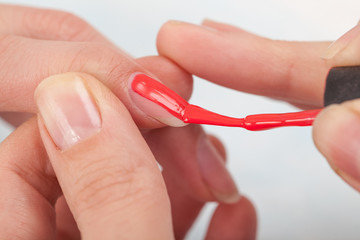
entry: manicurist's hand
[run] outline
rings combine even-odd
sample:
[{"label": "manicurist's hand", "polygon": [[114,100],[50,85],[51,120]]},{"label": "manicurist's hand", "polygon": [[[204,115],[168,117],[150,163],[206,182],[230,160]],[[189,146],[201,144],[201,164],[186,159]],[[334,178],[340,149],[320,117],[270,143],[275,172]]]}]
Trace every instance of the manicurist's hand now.
[{"label": "manicurist's hand", "polygon": [[[360,65],[360,25],[356,26],[329,48],[330,42],[298,42],[276,41],[261,37],[232,26],[208,20],[204,20],[201,26],[172,21],[165,24],[159,32],[157,45],[160,55],[172,59],[189,72],[218,84],[238,90],[283,100],[304,108],[319,108],[323,106],[323,98],[326,76],[330,67],[337,66]],[[327,159],[334,170],[347,182],[360,192],[360,100],[356,100],[325,108],[315,121],[313,131],[314,141],[319,150]]]},{"label": "manicurist's hand", "polygon": [[[253,206],[245,197],[240,197],[236,186],[225,166],[225,150],[218,139],[205,133],[200,126],[193,125],[180,128],[170,128],[166,125],[180,126],[179,121],[171,115],[158,110],[154,104],[139,100],[128,86],[134,74],[142,72],[160,80],[185,98],[189,98],[192,87],[191,76],[165,57],[148,57],[133,59],[120,50],[84,21],[71,14],[57,11],[5,5],[0,5],[0,65],[2,70],[0,74],[0,111],[2,116],[16,126],[24,120],[24,112],[32,114],[40,112],[39,119],[33,118],[22,125],[0,145],[1,158],[0,165],[0,235],[6,239],[50,239],[56,236],[60,239],[79,239],[81,231],[83,239],[117,239],[121,238],[148,239],[180,239],[184,237],[206,202],[215,201],[220,203],[211,221],[207,235],[208,239],[218,239],[219,234],[224,239],[250,239],[256,236],[256,218]],[[161,173],[157,166],[155,160],[164,168]],[[34,98],[34,92],[40,83]]]}]

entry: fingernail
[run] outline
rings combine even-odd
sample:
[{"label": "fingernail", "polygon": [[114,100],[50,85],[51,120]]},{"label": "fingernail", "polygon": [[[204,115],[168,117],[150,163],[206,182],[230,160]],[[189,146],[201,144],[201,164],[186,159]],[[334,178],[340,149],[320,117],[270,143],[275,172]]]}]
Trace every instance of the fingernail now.
[{"label": "fingernail", "polygon": [[71,74],[67,73],[50,77],[44,80],[36,89],[35,96],[38,109],[50,136],[57,147],[63,150],[70,148],[79,142],[90,137],[99,131],[101,127],[101,120],[100,115],[94,100],[85,85],[84,80],[79,76],[75,74]]},{"label": "fingernail", "polygon": [[[182,21],[175,20],[171,20],[166,23],[167,24],[175,26],[180,26],[195,27],[199,28],[199,27],[203,29],[209,30],[214,32],[218,32],[218,30],[209,26],[204,25],[204,21],[205,22],[209,19],[204,19],[200,26],[199,25]],[[216,22],[214,21],[208,20],[210,21],[208,22]]]},{"label": "fingernail", "polygon": [[323,59],[332,59],[347,48],[351,43],[354,39],[360,35],[360,25],[357,25],[343,35],[337,40],[332,43],[325,52],[322,56]]},{"label": "fingernail", "polygon": [[219,202],[228,203],[234,203],[240,200],[240,195],[235,183],[230,174],[226,169],[224,161],[216,149],[212,144],[205,134],[200,134],[197,144],[197,157],[198,161],[199,169],[202,175],[204,181],[214,196]]},{"label": "fingernail", "polygon": [[216,23],[218,22],[209,18],[204,18],[202,21],[202,25],[206,24],[207,23]]},{"label": "fingernail", "polygon": [[320,151],[327,159],[330,165],[337,173],[341,173],[342,177],[351,178],[359,182],[360,182],[360,100],[356,100],[340,105],[331,106],[323,111],[325,113],[321,113],[315,123],[314,128],[314,135],[315,143]]},{"label": "fingernail", "polygon": [[208,18],[204,18],[200,26],[204,28],[215,32],[219,32],[219,30],[213,27],[212,26],[212,25],[217,24],[218,24],[217,22],[213,20]]},{"label": "fingernail", "polygon": [[178,25],[189,24],[185,22],[184,21],[176,20],[170,20],[166,23],[169,24],[174,25]]},{"label": "fingernail", "polygon": [[[135,73],[130,76],[128,88],[130,97],[139,110],[143,112],[145,116],[143,117],[149,117],[167,125],[175,127],[185,126],[186,125],[183,121],[176,117],[163,107],[162,106],[166,105],[172,107],[176,107],[171,100],[171,99],[164,95],[165,92],[159,92],[153,87],[153,83],[159,83],[160,81],[154,79],[142,73]],[[158,101],[152,101],[146,98],[142,95],[144,94]],[[163,89],[169,89],[162,84]]]}]

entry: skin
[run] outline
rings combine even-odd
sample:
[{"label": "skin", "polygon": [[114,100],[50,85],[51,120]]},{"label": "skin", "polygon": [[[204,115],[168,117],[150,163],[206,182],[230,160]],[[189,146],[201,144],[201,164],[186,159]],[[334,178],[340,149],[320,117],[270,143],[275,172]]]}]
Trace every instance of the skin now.
[{"label": "skin", "polygon": [[[0,67],[5,70],[0,73],[0,111],[6,119],[15,125],[21,124],[0,146],[1,159],[0,166],[0,207],[0,235],[6,239],[114,239],[122,238],[133,239],[183,239],[206,201],[220,201],[208,231],[208,239],[216,238],[227,225],[229,239],[254,239],[256,235],[256,213],[250,201],[244,197],[229,204],[229,199],[238,192],[233,182],[221,186],[222,194],[217,194],[219,189],[206,179],[230,179],[224,164],[224,148],[217,138],[209,136],[198,126],[187,126],[183,128],[168,128],[151,116],[145,114],[129,97],[127,86],[130,75],[135,72],[143,72],[161,80],[186,99],[191,95],[192,77],[172,61],[160,56],[132,59],[85,22],[72,14],[56,11],[5,5],[0,5]],[[74,76],[79,76],[85,81],[90,95],[94,98],[101,117],[101,125],[97,132],[66,149],[60,149],[49,134],[51,129],[37,113],[51,97],[47,93],[54,84],[73,80]],[[203,151],[217,168],[209,174],[199,163],[198,145],[200,137],[208,140],[209,147]],[[170,138],[173,144],[165,148],[156,147],[167,144]],[[180,149],[189,149],[183,156],[178,155]],[[158,171],[157,162],[163,166],[163,172]],[[64,98],[60,102],[67,103],[68,99]],[[37,115],[20,124],[34,114]]]},{"label": "skin", "polygon": [[[176,62],[185,70],[207,80],[233,89],[283,100],[300,107],[312,109],[322,107],[322,100],[327,72],[333,66],[360,65],[360,25],[356,26],[329,47],[330,42],[291,42],[272,40],[255,35],[233,26],[208,20],[204,20],[201,27],[187,23],[170,21],[163,26],[159,33],[157,43],[159,54]],[[314,122],[313,131],[313,137],[315,144],[337,174],[358,191],[360,191],[360,156],[359,152],[360,140],[360,100],[354,100],[344,103],[327,107],[322,111]]]},{"label": "skin", "polygon": [[[187,72],[193,73],[216,83],[239,90],[284,100],[304,108],[316,108],[322,105],[322,98],[325,75],[332,65],[359,65],[358,50],[360,43],[357,31],[337,44],[336,51],[324,60],[319,57],[326,51],[329,43],[293,42],[276,41],[263,38],[229,25],[208,21],[203,23],[207,28],[173,21],[164,25],[158,36],[158,47],[161,57],[148,57],[134,60],[127,56],[85,22],[70,14],[61,12],[1,5],[0,48],[2,55],[0,61],[3,71],[0,76],[0,82],[2,91],[0,109],[4,117],[17,126],[30,115],[6,113],[11,112],[24,112],[37,113],[36,101],[47,90],[44,86],[33,99],[34,90],[43,79],[54,74],[75,71],[87,81],[98,106],[111,106],[101,110],[102,122],[101,130],[97,134],[62,152],[53,142],[41,117],[31,119],[22,125],[0,145],[0,152],[2,157],[0,175],[1,206],[5,206],[1,212],[0,232],[5,238],[30,239],[80,239],[80,233],[84,239],[100,236],[110,239],[128,234],[128,238],[183,239],[206,201],[215,200],[215,196],[198,169],[194,145],[203,131],[197,126],[188,126],[181,129],[168,128],[154,129],[164,126],[133,105],[125,90],[128,77],[132,72],[141,71],[158,78],[185,98],[189,98],[191,91],[191,79]],[[355,189],[360,190],[359,157],[358,150],[359,100],[326,108],[314,123],[314,142],[337,173]],[[256,235],[256,213],[251,203],[244,197],[234,204],[220,204],[212,217],[206,239],[254,239]],[[170,140],[189,145],[183,148],[190,149],[184,156],[178,157],[180,144],[173,144],[164,151],[155,147],[166,143]],[[127,186],[137,186],[145,180],[150,188],[135,188],[126,197],[117,195]],[[224,149],[220,141],[210,135],[209,140],[224,160]],[[126,176],[118,173],[132,165],[132,158],[137,159],[141,170],[128,171]],[[110,172],[130,181],[101,181]],[[155,158],[165,168],[161,174],[156,166]],[[224,177],[223,168],[212,177],[219,178]],[[85,167],[89,162],[98,167],[90,171]],[[67,74],[58,76],[57,82],[68,78]],[[136,224],[130,224],[124,220],[136,218]],[[125,131],[119,127],[119,121],[127,127]],[[73,182],[69,175],[82,180]],[[104,190],[95,192],[100,183]],[[254,68],[258,71],[245,71]]]}]

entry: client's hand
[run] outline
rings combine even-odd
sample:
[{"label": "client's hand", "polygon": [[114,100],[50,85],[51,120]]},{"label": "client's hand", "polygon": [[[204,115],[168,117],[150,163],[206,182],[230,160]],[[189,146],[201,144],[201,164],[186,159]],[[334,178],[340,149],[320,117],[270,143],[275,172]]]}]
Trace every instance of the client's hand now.
[{"label": "client's hand", "polygon": [[[218,84],[238,90],[283,100],[304,108],[322,108],[326,76],[330,67],[337,66],[360,65],[360,25],[356,26],[343,37],[329,48],[330,42],[296,42],[276,41],[260,37],[233,26],[207,20],[200,26],[177,22],[169,22],[163,26],[159,33],[158,40],[158,50],[161,56],[168,57],[176,62],[187,71]],[[327,108],[319,115],[314,124],[314,140],[318,148],[323,154],[337,173],[352,186],[360,192],[360,100],[355,100]]]},{"label": "client's hand", "polygon": [[[35,119],[30,120],[19,128],[0,145],[2,160],[0,164],[0,185],[1,199],[0,235],[5,238],[34,239],[49,239],[56,235],[66,235],[66,239],[79,237],[79,233],[66,204],[67,200],[83,235],[91,237],[96,229],[95,225],[106,226],[108,238],[115,238],[126,231],[131,236],[144,233],[140,238],[169,238],[171,229],[168,200],[153,157],[134,126],[140,128],[147,143],[163,169],[163,176],[172,205],[173,230],[177,238],[184,237],[206,201],[218,201],[222,203],[235,203],[231,205],[222,204],[217,208],[209,229],[208,238],[216,238],[219,234],[230,239],[254,237],[256,226],[255,213],[251,203],[244,197],[239,201],[238,191],[224,164],[225,154],[221,143],[215,137],[210,137],[198,126],[187,126],[183,128],[168,128],[155,117],[147,114],[147,109],[132,102],[128,83],[134,72],[142,72],[158,78],[185,98],[189,98],[191,91],[191,77],[179,67],[163,57],[147,57],[134,60],[112,44],[84,21],[68,13],[15,6],[0,5],[0,42],[0,65],[3,70],[0,74],[0,110],[3,116],[14,124],[22,121],[19,116],[3,112],[20,112],[37,113],[37,108],[33,96],[35,89],[40,82],[51,75],[67,72],[84,72],[54,78],[41,85],[37,93],[37,102],[46,126],[40,126],[52,164],[48,163],[38,132]],[[171,125],[179,125],[178,121],[169,115],[165,122]],[[96,108],[85,105],[85,111],[78,111],[82,103],[89,103],[89,98]],[[160,223],[165,224],[155,237],[146,230],[157,232]],[[134,218],[142,216],[147,223]],[[151,220],[159,218],[164,219],[157,223]],[[66,197],[58,199],[62,191]],[[129,205],[129,211],[120,206]],[[143,204],[142,208],[134,208]]]}]

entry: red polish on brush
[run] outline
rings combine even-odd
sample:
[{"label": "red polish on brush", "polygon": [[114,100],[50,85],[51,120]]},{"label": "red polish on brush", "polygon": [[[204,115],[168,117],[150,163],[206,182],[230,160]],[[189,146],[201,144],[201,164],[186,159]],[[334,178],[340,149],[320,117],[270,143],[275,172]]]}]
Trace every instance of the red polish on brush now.
[{"label": "red polish on brush", "polygon": [[322,109],[304,111],[291,113],[273,114],[264,114],[250,115],[244,118],[235,118],[222,115],[215,113],[194,105],[190,104],[176,93],[161,83],[144,74],[137,74],[134,78],[131,84],[132,90],[143,97],[157,104],[165,109],[172,115],[186,123],[204,124],[234,127],[241,127],[253,131],[270,129],[270,128],[290,126],[311,126],[315,118]]}]

